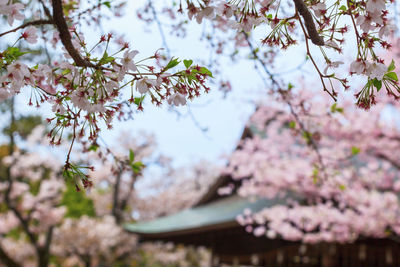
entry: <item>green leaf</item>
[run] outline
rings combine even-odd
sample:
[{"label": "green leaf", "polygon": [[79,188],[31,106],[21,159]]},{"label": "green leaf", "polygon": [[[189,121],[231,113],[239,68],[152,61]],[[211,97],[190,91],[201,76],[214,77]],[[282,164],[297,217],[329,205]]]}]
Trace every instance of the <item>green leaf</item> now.
[{"label": "green leaf", "polygon": [[337,103],[334,103],[331,107],[331,112],[334,113],[336,112],[343,113],[343,108],[339,107],[337,107]]},{"label": "green leaf", "polygon": [[206,68],[205,67],[201,67],[199,72],[203,74],[205,74],[209,76],[209,77],[213,77],[212,74],[212,72]]},{"label": "green leaf", "polygon": [[63,177],[66,179],[68,179],[72,177],[71,172],[67,169],[65,167],[62,173]]},{"label": "green leaf", "polygon": [[115,58],[113,57],[109,57],[106,51],[101,59],[100,58],[99,64],[102,65],[109,63],[113,61],[114,61]]},{"label": "green leaf", "polygon": [[378,92],[379,92],[380,88],[381,90],[382,85],[382,81],[377,79],[378,78],[374,78],[372,81],[374,86],[376,87]]},{"label": "green leaf", "polygon": [[102,3],[104,5],[111,9],[111,3],[108,1],[106,1]]},{"label": "green leaf", "polygon": [[134,99],[134,103],[139,106],[140,104],[141,103],[142,103],[145,97],[145,95],[140,97],[135,97]]},{"label": "green leaf", "polygon": [[171,59],[167,65],[167,67],[166,65],[163,71],[165,71],[174,67],[176,66],[181,62],[177,59],[179,58],[171,58]]},{"label": "green leaf", "polygon": [[87,150],[96,152],[99,147],[97,144],[92,144],[89,148],[89,149]]},{"label": "green leaf", "polygon": [[129,161],[131,165],[134,161],[134,157],[135,157],[134,153],[132,149],[130,149],[129,152]]},{"label": "green leaf", "polygon": [[302,136],[306,142],[308,144],[306,145],[311,145],[313,140],[313,134],[311,132],[305,131],[302,134]]},{"label": "green leaf", "polygon": [[360,149],[360,148],[353,146],[351,149],[352,156],[353,155],[355,155],[359,154],[361,150]]},{"label": "green leaf", "polygon": [[131,167],[133,172],[136,174],[139,174],[141,171],[145,166],[142,162],[138,161],[139,162],[136,162],[132,164],[130,164]]},{"label": "green leaf", "polygon": [[30,53],[28,52],[22,52],[18,49],[20,48],[14,47],[8,47],[6,50],[8,56],[10,56],[15,59],[16,59],[25,54]]},{"label": "green leaf", "polygon": [[395,68],[395,63],[393,59],[392,59],[391,63],[388,68],[388,72],[392,72]]},{"label": "green leaf", "polygon": [[187,69],[192,65],[193,61],[194,60],[184,60],[183,62],[185,66]]},{"label": "green leaf", "polygon": [[318,168],[314,168],[313,171],[312,176],[314,185],[315,183],[316,185],[319,179],[319,172]]},{"label": "green leaf", "polygon": [[346,189],[346,186],[342,184],[340,184],[339,187],[340,190],[343,191]]},{"label": "green leaf", "polygon": [[294,129],[296,126],[296,122],[294,121],[290,121],[289,124],[289,128]]},{"label": "green leaf", "polygon": [[71,71],[70,69],[66,69],[62,71],[62,75],[66,75],[72,72]]},{"label": "green leaf", "polygon": [[344,13],[347,9],[348,8],[344,5],[343,5],[338,9],[344,11]]},{"label": "green leaf", "polygon": [[386,77],[390,79],[391,80],[398,81],[398,78],[396,73],[394,72],[388,72],[390,73],[386,73],[385,76]]},{"label": "green leaf", "polygon": [[331,111],[332,113],[336,112],[336,109],[337,103],[334,103],[331,107]]}]

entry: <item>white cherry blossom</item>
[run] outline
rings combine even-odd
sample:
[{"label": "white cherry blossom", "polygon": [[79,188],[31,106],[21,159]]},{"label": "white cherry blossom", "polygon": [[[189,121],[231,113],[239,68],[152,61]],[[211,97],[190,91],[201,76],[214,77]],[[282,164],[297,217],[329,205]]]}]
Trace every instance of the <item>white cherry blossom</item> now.
[{"label": "white cherry blossom", "polygon": [[179,93],[178,93],[171,95],[168,100],[168,103],[171,105],[179,106],[182,105],[182,106],[186,105],[186,97],[183,95]]},{"label": "white cherry blossom", "polygon": [[129,52],[127,49],[124,54],[122,60],[121,58],[121,63],[123,67],[124,70],[128,70],[137,71],[137,68],[133,60],[133,58],[140,52],[136,50],[134,50]]}]

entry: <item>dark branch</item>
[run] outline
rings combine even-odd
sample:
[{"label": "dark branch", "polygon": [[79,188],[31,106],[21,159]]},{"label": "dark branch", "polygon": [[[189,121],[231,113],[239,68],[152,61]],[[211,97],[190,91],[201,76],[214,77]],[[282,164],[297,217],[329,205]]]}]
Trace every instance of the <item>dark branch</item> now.
[{"label": "dark branch", "polygon": [[22,265],[20,265],[7,255],[6,253],[0,245],[0,262],[5,264],[6,266],[11,267],[19,267]]},{"label": "dark branch", "polygon": [[120,186],[121,181],[122,173],[124,169],[123,165],[121,163],[121,166],[119,166],[118,173],[116,176],[116,181],[114,186],[113,197],[112,214],[116,220],[117,224],[121,223],[122,217],[119,200]]},{"label": "dark branch", "polygon": [[395,160],[390,158],[386,155],[382,153],[378,152],[374,155],[378,158],[384,160],[388,162],[394,167],[399,170],[400,170],[400,163],[395,161]]},{"label": "dark branch", "polygon": [[[39,260],[41,259],[41,249],[37,242],[37,240],[34,234],[29,227],[29,222],[15,206],[12,199],[9,197],[12,191],[13,181],[11,171],[12,164],[7,167],[6,174],[6,179],[8,183],[7,188],[5,192],[4,201],[9,209],[11,210],[18,219],[23,229],[32,245],[35,247]],[[12,97],[10,109],[11,117],[10,126],[15,125],[16,118],[15,117],[15,99]],[[10,130],[9,136],[10,140],[9,147],[9,155],[13,155],[14,151],[15,141],[14,136],[14,132]],[[45,266],[39,264],[39,267]],[[0,255],[0,259],[3,255]]]},{"label": "dark branch", "polygon": [[43,0],[39,0],[39,1],[42,5],[44,11],[46,15],[46,17],[47,15],[49,19],[52,19],[52,15],[51,15],[50,11],[44,3]]},{"label": "dark branch", "polygon": [[53,19],[54,23],[58,29],[60,38],[65,48],[69,54],[73,59],[76,65],[80,67],[96,67],[91,63],[83,58],[80,54],[75,48],[72,43],[72,39],[69,31],[68,26],[64,17],[62,5],[62,0],[52,0],[53,10]]},{"label": "dark branch", "polygon": [[36,21],[31,21],[21,25],[20,26],[6,32],[1,33],[0,36],[0,37],[12,32],[16,32],[17,30],[25,28],[29,26],[33,26],[44,25],[53,24],[53,21],[51,20],[34,20]]},{"label": "dark branch", "polygon": [[322,36],[319,35],[317,31],[314,23],[313,18],[307,6],[303,1],[304,0],[293,0],[295,4],[295,6],[299,13],[304,19],[304,21],[309,37],[314,44],[319,46],[323,46],[324,45],[324,41],[322,37]]},{"label": "dark branch", "polygon": [[50,255],[50,247],[52,239],[53,232],[54,226],[50,226],[46,234],[46,238],[44,246],[39,248],[38,253],[39,253],[38,262],[39,263],[38,266],[41,267],[47,267],[49,263]]}]

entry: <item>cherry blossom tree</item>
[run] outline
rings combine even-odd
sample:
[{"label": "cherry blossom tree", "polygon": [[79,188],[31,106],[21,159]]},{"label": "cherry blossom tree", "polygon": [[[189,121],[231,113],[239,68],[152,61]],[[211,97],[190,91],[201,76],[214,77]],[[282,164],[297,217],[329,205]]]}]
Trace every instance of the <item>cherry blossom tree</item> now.
[{"label": "cherry blossom tree", "polygon": [[[400,181],[398,175],[400,164],[398,156],[393,151],[399,150],[400,138],[398,115],[400,111],[398,103],[388,96],[382,100],[367,113],[354,107],[350,101],[343,100],[341,106],[331,103],[328,98],[307,94],[302,89],[300,93],[293,89],[283,95],[284,101],[292,103],[289,107],[280,101],[271,102],[266,106],[260,106],[251,118],[248,126],[253,130],[253,136],[240,142],[240,149],[234,152],[230,159],[226,172],[232,175],[233,179],[241,182],[237,191],[241,196],[282,199],[282,204],[266,208],[256,213],[246,211],[237,220],[257,236],[264,236],[311,243],[320,242],[351,242],[361,237],[387,238],[396,238],[399,234],[399,225],[400,203],[398,198]],[[236,188],[231,185],[221,189],[221,193],[229,193]]]},{"label": "cherry blossom tree", "polygon": [[[184,172],[172,169],[168,158],[157,153],[154,136],[142,134],[138,137],[127,138],[128,134],[123,132],[121,143],[112,148],[105,145],[101,148],[91,143],[87,146],[83,144],[82,149],[87,153],[75,153],[77,162],[93,166],[88,172],[95,180],[90,190],[86,192],[73,180],[81,178],[72,176],[66,179],[62,176],[63,168],[62,157],[52,150],[45,149],[48,141],[42,138],[46,130],[36,117],[21,117],[16,114],[13,100],[10,104],[11,115],[10,126],[3,128],[9,139],[9,144],[0,146],[0,197],[1,201],[0,218],[0,266],[48,266],[53,263],[63,266],[95,266],[101,263],[110,264],[145,261],[148,254],[155,252],[171,257],[169,262],[185,262],[187,253],[200,256],[202,251],[170,248],[166,252],[161,245],[148,244],[142,248],[137,245],[137,237],[123,230],[123,224],[133,220],[132,213],[140,211],[142,219],[151,217],[155,214],[172,212],[189,203],[185,198],[161,198],[170,202],[172,206],[149,204],[155,200],[141,196],[140,188],[135,188],[136,182],[146,178],[147,167],[155,165],[163,170],[160,175],[165,179],[169,179],[171,183],[158,190],[172,192],[176,197],[176,190],[184,184],[194,200],[206,190],[206,186],[192,187],[187,185],[211,181],[215,176],[214,172],[206,172],[200,169],[185,172],[188,174],[197,173],[196,177],[184,176]],[[180,179],[173,179],[167,175],[174,175],[179,172],[184,177]],[[60,144],[61,149],[70,149],[67,141]],[[154,260],[160,261],[156,254]]]}]

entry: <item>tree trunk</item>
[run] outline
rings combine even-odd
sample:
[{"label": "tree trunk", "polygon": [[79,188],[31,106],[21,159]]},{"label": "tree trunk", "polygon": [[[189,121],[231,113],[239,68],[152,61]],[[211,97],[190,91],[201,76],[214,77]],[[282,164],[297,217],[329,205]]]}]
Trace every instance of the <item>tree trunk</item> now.
[{"label": "tree trunk", "polygon": [[16,262],[6,254],[6,253],[1,246],[0,249],[0,261],[6,265],[8,267],[21,267],[21,265]]}]

